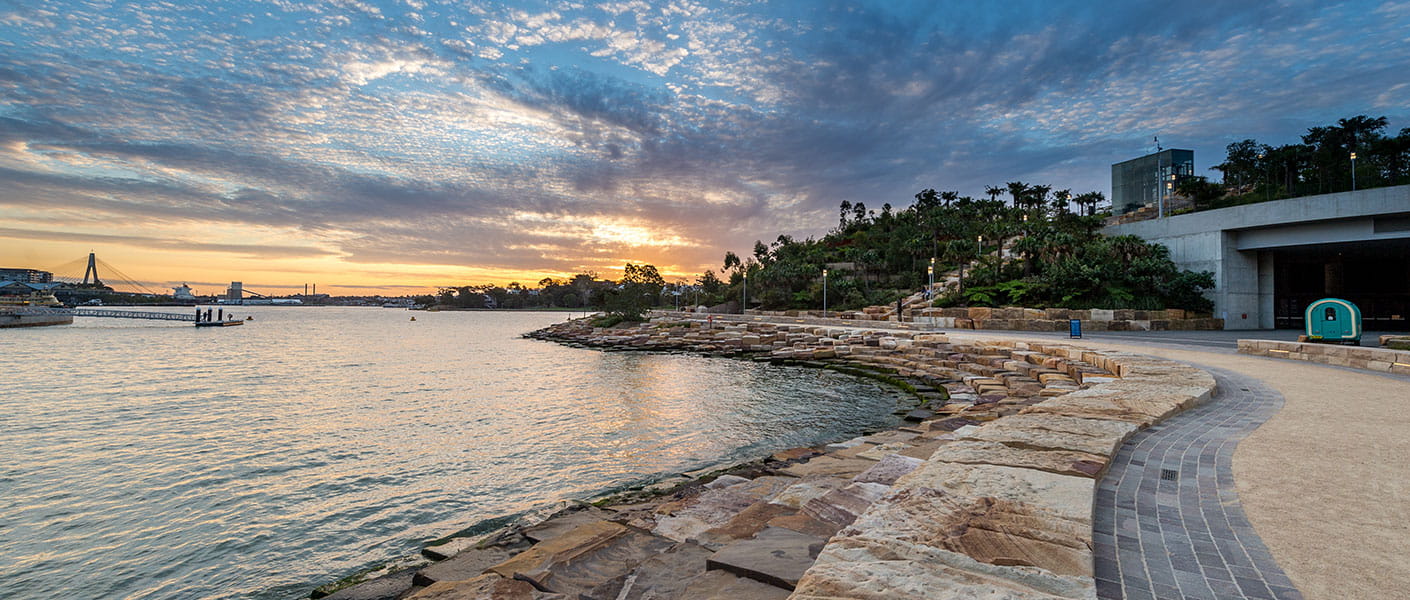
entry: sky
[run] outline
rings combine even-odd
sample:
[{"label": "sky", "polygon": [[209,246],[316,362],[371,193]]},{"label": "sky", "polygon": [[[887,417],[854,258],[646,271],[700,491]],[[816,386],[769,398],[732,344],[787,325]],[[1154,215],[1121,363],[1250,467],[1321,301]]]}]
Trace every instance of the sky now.
[{"label": "sky", "polygon": [[626,262],[655,264],[671,281],[719,268],[724,251],[749,252],[755,240],[822,235],[835,224],[841,201],[905,206],[925,187],[981,196],[985,187],[1015,181],[1110,194],[1110,164],[1151,152],[1155,135],[1164,147],[1194,149],[1197,171],[1215,178],[1226,144],[1249,137],[1274,145],[1295,142],[1305,129],[1359,114],[1388,117],[1393,132],[1410,125],[1410,1],[1029,2],[827,1],[507,2],[230,0],[145,2],[0,0],[0,267],[54,268],[94,253],[153,290],[188,282],[199,293],[217,293],[235,279],[264,294],[300,291],[307,282],[334,294],[413,294],[453,285],[524,282],[588,272],[615,279]]}]

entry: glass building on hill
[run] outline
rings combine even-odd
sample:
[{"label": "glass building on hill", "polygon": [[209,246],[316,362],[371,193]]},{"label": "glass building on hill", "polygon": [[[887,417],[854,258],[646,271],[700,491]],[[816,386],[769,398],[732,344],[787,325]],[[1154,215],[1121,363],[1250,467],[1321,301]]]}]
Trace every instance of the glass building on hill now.
[{"label": "glass building on hill", "polygon": [[1154,206],[1169,199],[1180,182],[1194,175],[1193,150],[1166,149],[1158,152],[1112,165],[1111,178],[1113,215],[1120,215],[1135,211],[1147,205]]}]

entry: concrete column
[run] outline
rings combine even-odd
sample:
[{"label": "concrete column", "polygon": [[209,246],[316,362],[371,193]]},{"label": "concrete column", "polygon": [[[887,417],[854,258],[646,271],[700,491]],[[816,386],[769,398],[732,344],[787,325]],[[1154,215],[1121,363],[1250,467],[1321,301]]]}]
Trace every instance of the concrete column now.
[{"label": "concrete column", "polygon": [[1237,232],[1224,231],[1219,233],[1218,243],[1219,253],[1222,258],[1216,278],[1219,290],[1216,294],[1215,316],[1225,319],[1225,329],[1233,330],[1252,329],[1260,327],[1260,264],[1258,251],[1239,251]]},{"label": "concrete column", "polygon": [[1274,253],[1269,251],[1260,251],[1258,255],[1258,303],[1259,309],[1258,326],[1263,329],[1273,329],[1275,325],[1275,273],[1276,261]]}]

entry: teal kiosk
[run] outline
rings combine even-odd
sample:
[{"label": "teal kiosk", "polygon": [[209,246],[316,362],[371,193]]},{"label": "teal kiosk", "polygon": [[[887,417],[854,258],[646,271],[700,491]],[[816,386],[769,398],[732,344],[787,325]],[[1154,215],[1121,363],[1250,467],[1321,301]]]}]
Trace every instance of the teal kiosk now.
[{"label": "teal kiosk", "polygon": [[1360,309],[1350,301],[1334,298],[1324,298],[1309,304],[1304,313],[1306,333],[1308,341],[1359,344],[1362,333],[1362,318]]}]

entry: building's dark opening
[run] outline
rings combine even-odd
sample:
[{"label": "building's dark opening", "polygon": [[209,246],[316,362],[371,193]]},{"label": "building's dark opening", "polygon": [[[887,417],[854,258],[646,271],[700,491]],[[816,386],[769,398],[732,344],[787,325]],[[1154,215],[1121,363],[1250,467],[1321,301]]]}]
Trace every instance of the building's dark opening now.
[{"label": "building's dark opening", "polygon": [[1275,328],[1304,329],[1304,311],[1309,304],[1321,298],[1336,297],[1351,301],[1361,309],[1364,331],[1410,330],[1410,240],[1377,241],[1274,250],[1274,280]]}]

